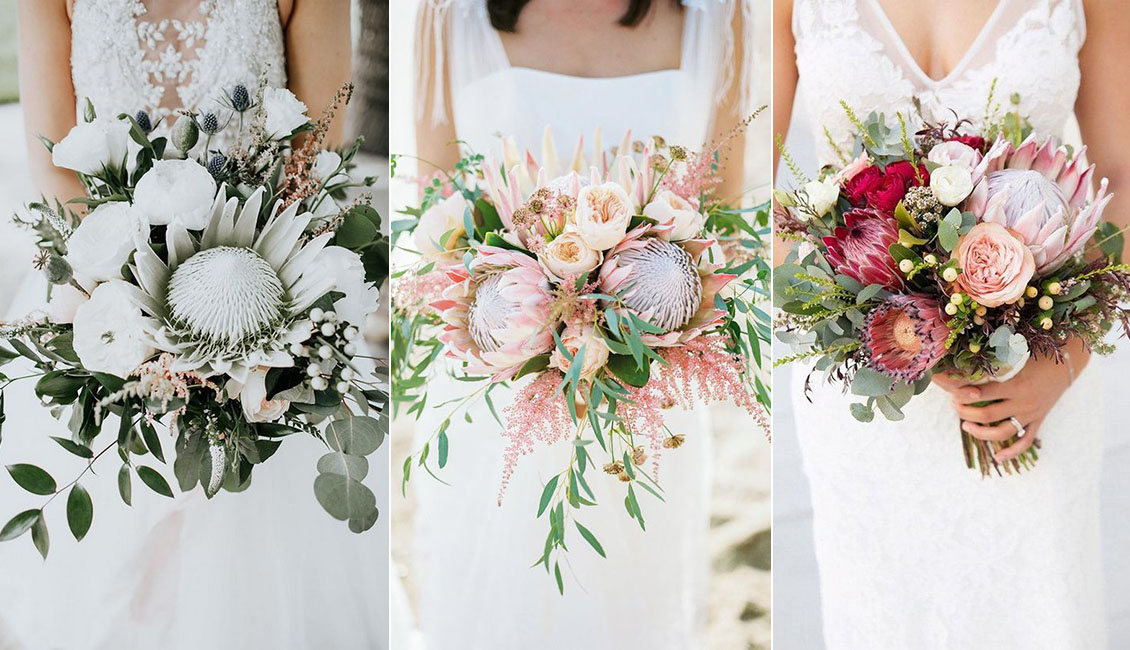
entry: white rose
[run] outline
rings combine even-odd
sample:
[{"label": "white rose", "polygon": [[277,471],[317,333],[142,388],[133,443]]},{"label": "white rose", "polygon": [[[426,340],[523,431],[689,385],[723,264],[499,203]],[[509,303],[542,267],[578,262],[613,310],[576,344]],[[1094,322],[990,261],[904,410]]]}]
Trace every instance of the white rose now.
[{"label": "white rose", "polygon": [[[592,326],[587,326],[579,331],[569,325],[562,334],[561,339],[562,344],[575,359],[581,348],[585,348],[580,375],[583,380],[591,380],[607,362],[610,354],[610,349],[602,337],[598,335]],[[572,364],[561,352],[556,346],[550,358],[550,366],[556,368],[564,372],[568,372]]]},{"label": "white rose", "polygon": [[163,226],[177,221],[188,230],[203,231],[207,225],[217,192],[216,182],[203,166],[191,159],[179,160],[158,160],[137,184],[134,199],[134,207],[151,225]]},{"label": "white rose", "polygon": [[320,252],[316,261],[316,266],[323,268],[335,278],[334,290],[346,294],[334,303],[334,308],[340,319],[360,327],[365,323],[366,315],[377,310],[380,297],[380,289],[366,282],[364,265],[357,253],[338,246],[328,246]]},{"label": "white rose", "polygon": [[88,300],[88,296],[71,285],[54,286],[47,309],[50,322],[58,324],[73,324],[76,310]]},{"label": "white rose", "polygon": [[803,187],[803,191],[807,199],[808,205],[815,211],[817,216],[825,216],[838,201],[840,189],[833,179],[829,178],[822,181],[816,180],[806,183]]},{"label": "white rose", "polygon": [[590,248],[601,251],[612,248],[623,240],[636,208],[625,191],[619,184],[611,182],[583,187],[578,194],[574,220],[578,234]]},{"label": "white rose", "polygon": [[688,201],[670,190],[662,190],[653,199],[643,210],[644,216],[654,219],[661,225],[669,225],[673,226],[672,230],[660,233],[661,238],[671,241],[681,241],[697,237],[701,232],[706,218]]},{"label": "white rose", "polygon": [[62,140],[55,144],[52,150],[52,161],[55,166],[73,170],[90,176],[99,175],[104,169],[119,170],[126,161],[131,140],[129,135],[130,125],[128,121],[105,118],[97,118],[91,122],[77,124]]},{"label": "white rose", "polygon": [[335,184],[347,180],[348,176],[344,173],[344,169],[338,171],[342,161],[341,156],[336,152],[327,150],[321,152],[316,156],[313,168],[313,172],[316,178],[326,186]]},{"label": "white rose", "polygon": [[263,108],[266,112],[265,130],[271,139],[280,140],[290,136],[295,130],[309,121],[305,113],[307,109],[306,105],[300,101],[288,90],[284,88],[269,88],[264,88],[262,102]]},{"label": "white rose", "polygon": [[539,258],[545,268],[552,274],[560,279],[565,279],[572,275],[583,275],[597,267],[602,261],[601,253],[588,247],[580,236],[574,232],[567,232],[560,235],[547,244]]},{"label": "white rose", "polygon": [[229,380],[226,387],[230,397],[239,397],[245,418],[250,422],[269,422],[277,420],[285,414],[290,406],[289,400],[266,400],[266,381],[267,369],[262,367],[249,374],[246,383],[241,384],[234,379]]},{"label": "white rose", "polygon": [[943,205],[951,207],[956,206],[966,199],[973,190],[972,176],[970,170],[958,165],[949,165],[936,169],[930,176],[930,187],[934,194]]},{"label": "white rose", "polygon": [[[457,247],[459,238],[465,235],[464,216],[468,203],[461,193],[456,193],[427,210],[421,216],[412,236],[418,251],[427,259],[434,259],[442,257],[449,251]],[[450,233],[445,240],[444,233]]]},{"label": "white rose", "polygon": [[929,153],[928,160],[944,167],[954,165],[972,171],[982,161],[982,154],[968,145],[955,141],[939,143]]},{"label": "white rose", "polygon": [[139,222],[131,206],[123,202],[111,202],[99,205],[82,220],[67,242],[68,252],[67,259],[76,272],[96,282],[103,282],[115,279],[122,279],[121,269],[134,249],[135,234],[140,232]]},{"label": "white rose", "polygon": [[127,282],[114,280],[98,286],[92,293],[90,299],[77,308],[74,316],[73,335],[74,349],[86,370],[107,373],[123,378],[129,376],[136,368],[156,353],[145,333],[151,332],[154,325],[131,300]]}]

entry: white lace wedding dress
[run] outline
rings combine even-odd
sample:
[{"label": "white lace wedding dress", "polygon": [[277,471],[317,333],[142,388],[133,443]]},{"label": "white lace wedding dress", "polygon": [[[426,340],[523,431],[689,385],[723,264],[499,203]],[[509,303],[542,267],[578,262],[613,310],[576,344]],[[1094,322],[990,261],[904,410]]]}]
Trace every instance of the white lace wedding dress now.
[{"label": "white lace wedding dress", "polygon": [[[602,506],[582,512],[579,520],[598,536],[609,558],[601,559],[577,536],[571,534],[564,597],[541,568],[530,569],[542,551],[548,524],[534,517],[544,481],[568,465],[569,443],[540,449],[521,461],[500,507],[496,502],[503,468],[504,441],[486,405],[473,408],[474,425],[459,420],[450,427],[450,461],[440,475],[450,487],[419,473],[407,488],[418,504],[414,579],[419,586],[419,627],[426,650],[537,648],[543,650],[631,647],[658,650],[702,648],[710,549],[708,537],[712,442],[709,415],[704,408],[669,415],[669,427],[688,436],[684,447],[664,453],[660,477],[667,503],[648,498],[644,504],[646,533],[623,512],[623,485],[598,472],[589,479]],[[540,158],[543,129],[552,127],[561,157],[568,159],[582,134],[590,156],[594,130],[602,129],[605,146],[612,146],[629,129],[637,140],[656,134],[696,151],[708,138],[715,98],[737,65],[725,56],[734,3],[705,0],[686,4],[682,68],[614,78],[580,78],[510,65],[497,32],[490,25],[484,0],[424,3],[423,26],[436,31],[442,50],[424,52],[427,61],[449,66],[456,135],[478,153],[500,153],[499,134],[510,135]],[[438,375],[427,384],[434,404],[466,393],[468,384]],[[415,425],[420,444],[439,425],[445,411],[432,409]],[[420,93],[444,89],[437,76],[422,80]],[[510,395],[499,392],[493,398],[500,411]]]},{"label": "white lace wedding dress", "polygon": [[[367,650],[387,645],[387,545],[380,528],[355,536],[318,506],[312,488],[320,442],[296,435],[268,463],[256,469],[251,487],[242,494],[219,493],[210,503],[199,490],[170,499],[154,494],[134,477],[132,509],[118,498],[116,453],[107,454],[81,482],[94,497],[94,525],[82,543],[76,543],[66,526],[65,498],[57,499],[47,510],[52,545],[50,557],[43,562],[27,537],[0,546],[0,646],[6,650],[99,650],[231,648],[262,650],[323,648]],[[241,82],[253,90],[263,74],[272,85],[286,85],[283,33],[275,0],[205,0],[201,1],[75,0],[72,17],[72,75],[80,108],[88,96],[101,116],[144,109],[167,130],[180,106],[218,111],[223,91]],[[65,423],[53,419],[36,401],[31,385],[22,381],[6,390],[6,420],[0,455],[6,464],[29,461],[49,470],[61,484],[78,475],[85,463],[57,446],[48,436],[69,436]],[[32,272],[6,316],[17,319],[42,306],[47,289],[39,273]],[[19,489],[5,471],[0,478],[0,504],[5,518],[44,501]],[[150,457],[145,460],[174,483],[171,470]],[[373,471],[374,490],[388,479],[384,472]],[[174,442],[167,434],[162,443],[168,455]],[[3,370],[15,377],[12,364]],[[0,273],[10,272],[6,260]]]},{"label": "white lace wedding dress", "polygon": [[[1043,446],[1037,468],[1022,475],[984,479],[964,466],[957,419],[946,393],[933,386],[911,403],[902,422],[856,423],[848,413],[849,398],[814,374],[812,404],[802,397],[803,368],[799,368],[792,395],[805,468],[811,486],[826,642],[829,650],[1043,649],[1090,650],[1106,647],[1099,540],[1099,488],[1103,422],[1099,373],[1089,368],[1064,395],[1039,431]],[[926,120],[952,120],[949,108],[978,122],[984,115],[990,86],[997,79],[996,97],[1006,104],[1013,93],[1021,95],[1020,110],[1042,134],[1060,135],[1073,110],[1080,77],[1077,55],[1086,34],[1081,0],[1002,0],[964,58],[945,79],[931,80],[913,60],[876,0],[795,0],[794,21],[799,83],[821,164],[835,162],[834,148],[825,142],[824,125],[839,145],[850,145],[852,129],[838,104],[842,98],[862,116],[872,111],[913,113],[917,101]]]}]

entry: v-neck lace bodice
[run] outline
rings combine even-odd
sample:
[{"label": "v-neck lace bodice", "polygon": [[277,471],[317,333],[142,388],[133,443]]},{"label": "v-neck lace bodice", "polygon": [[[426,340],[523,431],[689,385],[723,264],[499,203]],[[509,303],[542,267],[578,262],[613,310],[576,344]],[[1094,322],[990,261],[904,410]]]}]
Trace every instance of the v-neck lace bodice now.
[{"label": "v-neck lace bodice", "polygon": [[237,83],[253,89],[264,75],[270,87],[286,86],[285,49],[276,0],[74,0],[71,24],[72,30],[71,57],[72,75],[79,112],[89,98],[98,113],[112,115],[146,110],[154,121],[163,120],[162,128],[169,128],[173,119],[166,119],[180,109],[220,111],[219,99]]},{"label": "v-neck lace bodice", "polygon": [[840,105],[841,99],[862,116],[874,110],[892,116],[901,111],[917,122],[953,119],[951,110],[977,123],[984,119],[992,90],[995,102],[1007,107],[1014,94],[1020,97],[1020,110],[1039,132],[1059,136],[1073,110],[1080,79],[1078,55],[1086,34],[1081,0],[1001,0],[963,57],[949,74],[937,81],[926,74],[893,27],[878,0],[797,0],[794,6],[793,25],[800,88],[814,127],[820,163],[837,162],[836,146],[850,148],[854,129]]}]

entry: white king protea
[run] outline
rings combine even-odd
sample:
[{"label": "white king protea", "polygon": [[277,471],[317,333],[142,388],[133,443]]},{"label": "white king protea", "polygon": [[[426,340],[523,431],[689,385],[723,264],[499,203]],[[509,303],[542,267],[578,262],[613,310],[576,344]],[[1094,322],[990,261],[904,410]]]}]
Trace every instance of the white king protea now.
[{"label": "white king protea", "polygon": [[250,371],[262,366],[285,367],[294,363],[285,347],[308,338],[313,325],[301,316],[314,302],[334,288],[334,274],[314,262],[333,234],[327,233],[303,243],[303,234],[313,215],[299,212],[297,202],[282,211],[277,203],[262,230],[257,227],[265,191],[261,187],[241,207],[237,198],[226,199],[226,189],[220,188],[204,231],[192,233],[175,220],[166,231],[168,262],[163,261],[146,242],[139,242],[133,271],[141,286],[135,295],[139,306],[162,325],[154,337],[160,349],[176,354],[175,371],[195,371],[205,376],[224,373],[245,382]]},{"label": "white king protea", "polygon": [[602,272],[602,287],[616,293],[626,306],[666,333],[679,328],[688,323],[698,310],[702,300],[702,283],[694,259],[682,247],[659,238],[645,238],[631,241],[612,257]]}]

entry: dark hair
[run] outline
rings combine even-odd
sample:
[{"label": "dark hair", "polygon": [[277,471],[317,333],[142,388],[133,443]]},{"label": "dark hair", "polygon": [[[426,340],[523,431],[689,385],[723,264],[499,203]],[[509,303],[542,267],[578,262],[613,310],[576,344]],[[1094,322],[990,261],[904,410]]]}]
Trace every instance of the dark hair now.
[{"label": "dark hair", "polygon": [[[491,23],[495,29],[505,32],[514,32],[521,12],[530,0],[487,0],[487,6]],[[630,27],[638,25],[651,9],[652,0],[630,0],[629,6],[624,14],[619,18],[618,23],[623,26]],[[681,0],[671,0],[677,5],[681,5]]]}]

